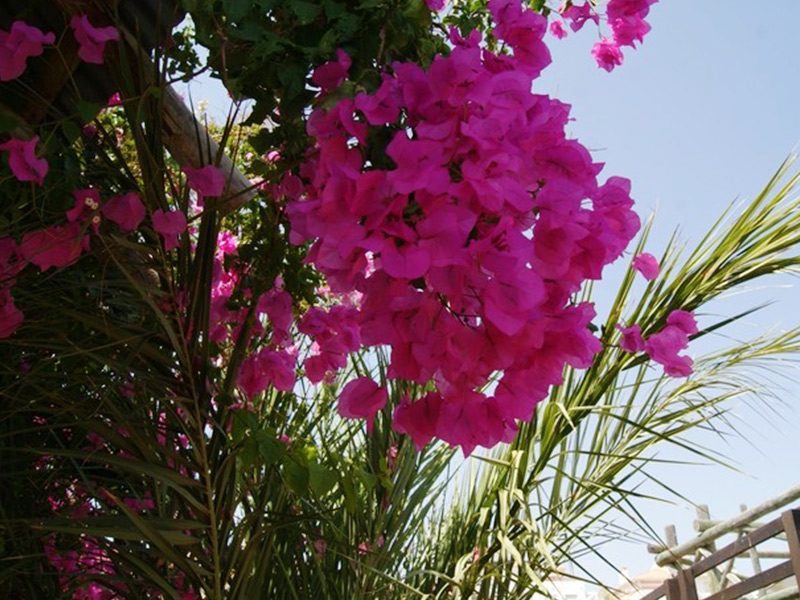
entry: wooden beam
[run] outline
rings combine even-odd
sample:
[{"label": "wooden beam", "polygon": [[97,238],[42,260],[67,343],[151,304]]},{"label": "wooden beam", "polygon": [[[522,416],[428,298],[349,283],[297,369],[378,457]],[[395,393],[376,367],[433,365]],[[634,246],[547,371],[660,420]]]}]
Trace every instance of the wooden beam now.
[{"label": "wooden beam", "polygon": [[727,521],[718,524],[710,528],[692,540],[667,549],[655,556],[656,565],[663,566],[672,562],[678,557],[693,553],[699,548],[727,533],[740,529],[746,524],[756,520],[800,498],[800,485],[796,485],[778,496],[746,511]]}]

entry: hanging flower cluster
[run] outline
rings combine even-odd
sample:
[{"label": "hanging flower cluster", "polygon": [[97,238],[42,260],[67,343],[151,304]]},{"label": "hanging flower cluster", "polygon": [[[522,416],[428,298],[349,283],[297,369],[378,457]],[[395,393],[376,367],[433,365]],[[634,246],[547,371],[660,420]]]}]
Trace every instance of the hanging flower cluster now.
[{"label": "hanging flower cluster", "polygon": [[[606,9],[606,19],[612,34],[610,38],[603,35],[593,46],[591,52],[599,67],[611,72],[616,66],[621,65],[624,59],[621,48],[625,46],[634,48],[637,41],[641,43],[651,28],[645,19],[649,12],[650,6],[659,0],[609,0]],[[600,16],[593,2],[586,1],[579,5],[570,0],[562,5],[558,12],[568,22],[571,29],[576,32],[583,28],[587,21],[592,21],[599,27]],[[551,34],[560,39],[566,37],[566,32],[561,21],[555,19],[550,26]]]},{"label": "hanging flower cluster", "polygon": [[[317,145],[300,173],[308,184],[288,205],[294,244],[314,240],[308,257],[338,293],[357,290],[364,295],[358,312],[361,338],[365,346],[388,345],[392,351],[389,377],[422,383],[435,382],[435,391],[414,403],[401,402],[394,415],[395,428],[410,434],[419,447],[437,437],[470,452],[478,445],[489,447],[514,435],[517,419],[530,420],[536,404],[546,396],[550,386],[560,382],[564,365],[587,368],[602,346],[587,328],[595,313],[591,304],[574,304],[571,298],[587,279],[599,279],[604,266],[617,259],[639,228],[627,180],[614,176],[601,185],[596,178],[603,165],[594,163],[586,148],[565,136],[570,107],[549,97],[531,93],[532,83],[551,59],[543,41],[547,20],[512,0],[490,0],[489,7],[496,24],[493,34],[513,49],[513,55],[496,54],[484,48],[475,32],[467,40],[452,32],[453,52],[436,58],[427,71],[412,63],[394,63],[375,93],[362,93],[313,112],[307,126]],[[345,77],[350,60],[341,52],[337,60],[318,69],[315,79],[325,94]],[[383,137],[390,165],[380,164],[374,144]],[[370,407],[360,413],[374,415],[374,394],[366,394]],[[493,375],[500,375],[496,388],[487,388]],[[350,400],[347,412],[359,413]]]}]

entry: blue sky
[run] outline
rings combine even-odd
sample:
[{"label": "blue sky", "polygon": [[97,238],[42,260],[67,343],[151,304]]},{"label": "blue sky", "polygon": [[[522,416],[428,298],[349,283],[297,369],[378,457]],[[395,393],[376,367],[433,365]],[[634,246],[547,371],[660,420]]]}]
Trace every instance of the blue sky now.
[{"label": "blue sky", "polygon": [[[758,191],[800,141],[800,40],[796,32],[800,16],[800,1],[776,0],[764,4],[739,0],[664,0],[653,6],[649,20],[654,28],[638,51],[625,50],[625,63],[610,74],[597,68],[588,51],[598,34],[590,27],[561,41],[547,36],[555,60],[538,83],[535,91],[553,95],[573,105],[570,133],[582,141],[606,167],[604,174],[630,177],[640,214],[658,213],[649,249],[657,256],[676,227],[689,246],[696,243],[721,212],[734,200],[748,198]],[[744,437],[723,441],[703,434],[695,438],[722,451],[741,472],[716,467],[658,467],[654,473],[696,502],[710,504],[712,516],[726,518],[738,512],[740,502],[754,506],[800,481],[800,455],[796,432],[800,429],[800,385],[783,383],[782,402],[773,413],[761,405],[734,404],[733,416]],[[797,308],[800,292],[788,275],[763,281],[763,286],[712,307],[716,315],[730,315],[745,307],[774,299],[775,304],[733,329],[730,335],[743,340],[769,329],[780,330],[800,324]],[[673,505],[646,504],[644,513],[656,531],[675,523],[681,541],[693,537],[694,508],[682,500]],[[607,558],[635,573],[647,569],[653,562],[643,546],[617,544],[606,547]],[[193,86],[194,101],[208,99],[210,115],[224,115],[228,99],[208,85]],[[615,582],[614,574],[592,561],[609,584]]]}]

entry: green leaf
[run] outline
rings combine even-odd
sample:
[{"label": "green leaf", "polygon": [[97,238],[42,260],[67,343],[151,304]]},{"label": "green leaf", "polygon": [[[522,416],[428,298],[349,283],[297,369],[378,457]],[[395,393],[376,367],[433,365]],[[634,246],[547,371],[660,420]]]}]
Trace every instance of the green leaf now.
[{"label": "green leaf", "polygon": [[85,123],[89,123],[96,117],[102,108],[102,107],[99,103],[91,102],[84,100],[79,100],[77,107],[78,113],[81,119]]},{"label": "green leaf", "polygon": [[285,445],[275,437],[274,433],[264,430],[258,430],[254,436],[257,444],[258,453],[265,467],[269,467],[281,461],[286,454]]},{"label": "green leaf", "polygon": [[223,0],[223,7],[229,20],[235,22],[239,21],[246,16],[252,6],[251,0]]},{"label": "green leaf", "polygon": [[301,25],[307,25],[314,21],[320,13],[322,8],[318,3],[307,2],[303,0],[293,0],[290,4],[289,8],[296,16]]},{"label": "green leaf", "polygon": [[309,470],[307,466],[301,464],[295,460],[289,459],[283,464],[283,473],[286,483],[290,489],[300,496],[305,496],[309,489]]},{"label": "green leaf", "polygon": [[315,462],[311,462],[308,467],[310,488],[315,495],[322,497],[333,489],[337,482],[337,476],[334,471],[326,467]]}]

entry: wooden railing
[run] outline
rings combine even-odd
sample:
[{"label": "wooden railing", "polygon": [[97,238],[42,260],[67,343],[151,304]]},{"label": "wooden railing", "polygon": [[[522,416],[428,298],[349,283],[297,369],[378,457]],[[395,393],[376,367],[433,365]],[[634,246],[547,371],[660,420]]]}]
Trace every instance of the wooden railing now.
[{"label": "wooden railing", "polygon": [[[789,559],[706,596],[703,600],[732,600],[764,588],[793,576],[798,589],[800,585],[800,509],[793,509],[785,512],[778,518],[737,539],[737,540],[690,565],[680,567],[675,576],[665,581],[657,588],[645,596],[640,600],[657,600],[664,597],[668,600],[698,600],[697,586],[696,582],[698,578],[725,563],[750,550],[758,545],[783,533],[787,541]],[[676,563],[681,556],[675,555]]]}]

